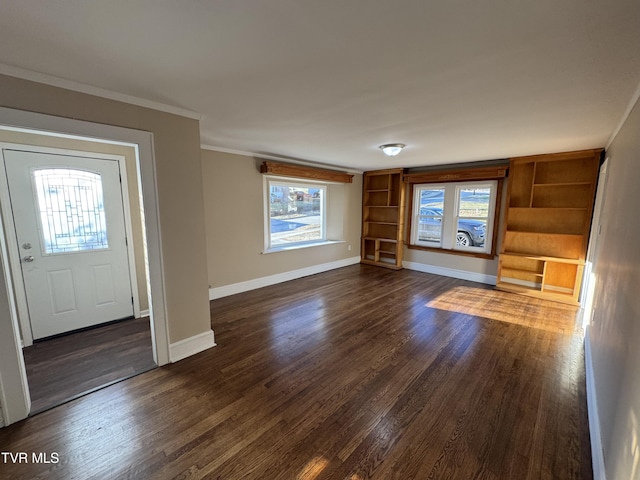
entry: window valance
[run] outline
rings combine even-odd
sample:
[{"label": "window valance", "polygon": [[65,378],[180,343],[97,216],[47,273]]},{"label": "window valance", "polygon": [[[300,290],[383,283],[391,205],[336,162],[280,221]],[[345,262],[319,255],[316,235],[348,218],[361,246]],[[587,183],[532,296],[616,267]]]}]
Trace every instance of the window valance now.
[{"label": "window valance", "polygon": [[450,169],[436,170],[431,170],[404,174],[403,181],[410,184],[423,183],[434,183],[453,182],[501,179],[507,177],[508,165],[496,166],[473,168]]},{"label": "window valance", "polygon": [[317,168],[300,165],[290,164],[268,161],[264,161],[260,168],[260,173],[273,175],[308,179],[329,181],[331,182],[352,183],[353,179],[353,175],[338,171]]}]

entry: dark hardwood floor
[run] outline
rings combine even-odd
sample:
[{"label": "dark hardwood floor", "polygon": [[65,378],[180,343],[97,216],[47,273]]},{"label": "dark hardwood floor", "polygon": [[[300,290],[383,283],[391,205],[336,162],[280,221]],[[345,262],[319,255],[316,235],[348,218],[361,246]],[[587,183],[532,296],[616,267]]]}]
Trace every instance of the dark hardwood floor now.
[{"label": "dark hardwood floor", "polygon": [[39,342],[23,349],[32,404],[31,413],[37,413],[61,404],[97,389],[156,367],[153,358],[149,317],[131,319]]},{"label": "dark hardwood floor", "polygon": [[133,479],[415,479],[592,479],[586,404],[583,341],[573,307],[496,291],[484,285],[405,270],[400,271],[357,265],[210,302],[217,347],[176,363],[144,373],[0,430],[1,451],[57,453],[58,464],[0,464],[2,478]]}]

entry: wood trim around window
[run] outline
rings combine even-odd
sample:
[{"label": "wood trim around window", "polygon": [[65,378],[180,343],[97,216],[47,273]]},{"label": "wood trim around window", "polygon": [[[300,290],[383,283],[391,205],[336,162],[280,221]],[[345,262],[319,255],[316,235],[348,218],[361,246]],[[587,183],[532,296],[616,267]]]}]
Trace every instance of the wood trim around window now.
[{"label": "wood trim around window", "polygon": [[259,169],[262,174],[268,174],[280,176],[336,182],[343,183],[352,183],[354,175],[332,170],[321,169],[312,167],[268,161],[264,161]]},{"label": "wood trim around window", "polygon": [[459,169],[452,169],[428,171],[408,173],[403,176],[403,182],[411,184],[441,183],[448,182],[457,182],[476,181],[504,179],[507,175],[508,165],[499,166]]}]

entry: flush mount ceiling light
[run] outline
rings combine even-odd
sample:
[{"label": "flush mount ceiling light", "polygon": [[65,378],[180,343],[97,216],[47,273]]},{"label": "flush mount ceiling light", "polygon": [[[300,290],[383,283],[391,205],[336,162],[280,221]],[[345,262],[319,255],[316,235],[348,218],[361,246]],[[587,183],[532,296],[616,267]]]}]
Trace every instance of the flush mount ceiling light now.
[{"label": "flush mount ceiling light", "polygon": [[390,156],[394,156],[398,155],[405,146],[406,145],[399,143],[395,143],[397,144],[387,144],[379,146],[379,147],[383,152],[385,155]]}]

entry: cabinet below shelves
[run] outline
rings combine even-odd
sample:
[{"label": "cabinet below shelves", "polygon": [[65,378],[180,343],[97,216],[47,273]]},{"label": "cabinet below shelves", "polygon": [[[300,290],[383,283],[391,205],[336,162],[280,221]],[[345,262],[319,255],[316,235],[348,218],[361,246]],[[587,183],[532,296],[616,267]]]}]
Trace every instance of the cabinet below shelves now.
[{"label": "cabinet below shelves", "polygon": [[584,262],[576,259],[542,256],[514,253],[504,253],[500,255],[497,286],[498,289],[515,293],[522,293],[563,302],[568,304],[577,305],[581,278],[584,268]]},{"label": "cabinet below shelves", "polygon": [[523,269],[511,268],[503,268],[501,276],[506,277],[515,278],[519,278],[523,276],[525,277],[537,277],[542,278],[543,274],[536,271],[527,270]]},{"label": "cabinet below shelves", "polygon": [[387,268],[398,269],[402,268],[402,266],[398,264],[398,241],[384,238],[363,237],[362,242],[362,254],[361,263],[382,266]]},{"label": "cabinet below shelves", "polygon": [[554,291],[548,289],[544,290],[532,287],[525,286],[507,282],[498,282],[496,286],[498,290],[535,297],[543,299],[550,300],[575,306],[579,305],[578,299],[573,293]]}]

